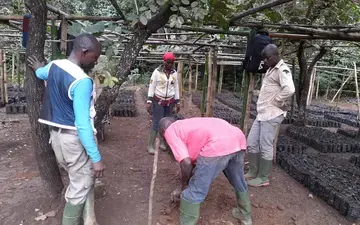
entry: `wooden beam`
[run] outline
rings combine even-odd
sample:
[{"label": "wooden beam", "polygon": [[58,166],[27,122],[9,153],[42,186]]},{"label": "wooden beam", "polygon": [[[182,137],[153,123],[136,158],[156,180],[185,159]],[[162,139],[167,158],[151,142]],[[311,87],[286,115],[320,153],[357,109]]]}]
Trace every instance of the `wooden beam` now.
[{"label": "wooden beam", "polygon": [[343,82],[341,86],[336,93],[331,101],[332,104],[333,102],[339,93],[340,93],[344,86],[349,80],[352,76],[352,74],[350,74],[347,79]]},{"label": "wooden beam", "polygon": [[[73,15],[69,15],[64,17],[68,20],[75,20],[94,21],[118,21],[123,19],[120,17],[112,17],[106,16],[108,17],[102,16],[81,16]],[[12,20],[17,21],[21,21],[23,20],[23,16],[19,15],[0,15],[0,21],[7,21]],[[50,20],[54,17],[50,16],[47,16],[47,20]],[[61,17],[55,17],[56,20],[61,20]]]},{"label": "wooden beam", "polygon": [[4,50],[4,62],[3,67],[4,65],[3,71],[4,71],[3,75],[4,85],[4,99],[6,105],[8,102],[8,90],[7,85],[8,87],[7,82],[7,68],[6,57],[7,59],[6,54],[6,53]]},{"label": "wooden beam", "polygon": [[214,103],[214,99],[216,95],[217,80],[218,70],[217,57],[218,49],[219,48],[215,47],[213,53],[213,60],[212,58],[213,64],[212,87],[210,103],[212,105],[210,114],[212,118],[213,117],[213,113],[214,107],[213,108]]}]

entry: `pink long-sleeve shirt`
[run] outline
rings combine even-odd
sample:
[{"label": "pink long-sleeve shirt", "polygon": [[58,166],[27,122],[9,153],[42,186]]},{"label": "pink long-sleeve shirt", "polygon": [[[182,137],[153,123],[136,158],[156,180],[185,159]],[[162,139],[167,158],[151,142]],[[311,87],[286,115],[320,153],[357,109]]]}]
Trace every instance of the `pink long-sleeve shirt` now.
[{"label": "pink long-sleeve shirt", "polygon": [[171,148],[175,158],[179,163],[185,158],[190,157],[194,163],[196,160],[199,155],[205,157],[215,157],[228,155],[238,151],[245,150],[247,146],[245,137],[242,131],[238,128],[233,126],[224,120],[216,118],[203,118],[193,118],[176,121],[167,128],[164,135],[167,142]]}]

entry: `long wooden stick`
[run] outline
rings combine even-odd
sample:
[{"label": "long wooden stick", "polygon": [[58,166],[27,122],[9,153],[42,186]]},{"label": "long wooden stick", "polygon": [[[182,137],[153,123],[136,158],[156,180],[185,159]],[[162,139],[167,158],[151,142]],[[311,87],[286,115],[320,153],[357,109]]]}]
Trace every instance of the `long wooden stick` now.
[{"label": "long wooden stick", "polygon": [[331,101],[332,104],[333,102],[337,96],[343,88],[344,86],[349,80],[352,76],[353,75],[349,75],[349,77],[344,81],[339,89],[336,93]]},{"label": "long wooden stick", "polygon": [[356,93],[358,108],[358,121],[360,118],[360,102],[359,91],[358,82],[357,75],[357,71],[356,62],[352,63],[354,64],[354,73],[355,83],[356,89]]},{"label": "long wooden stick", "polygon": [[148,225],[151,225],[152,223],[152,212],[153,200],[155,181],[157,173],[158,155],[160,143],[160,139],[158,138],[156,138],[155,143],[155,150],[153,166],[153,170],[151,184],[150,188],[149,205],[148,223]]}]

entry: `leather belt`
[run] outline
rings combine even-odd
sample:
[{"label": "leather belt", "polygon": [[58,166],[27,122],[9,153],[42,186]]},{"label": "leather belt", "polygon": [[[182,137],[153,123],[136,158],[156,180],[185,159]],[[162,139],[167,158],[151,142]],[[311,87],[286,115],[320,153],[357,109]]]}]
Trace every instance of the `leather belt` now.
[{"label": "leather belt", "polygon": [[78,135],[78,132],[75,130],[67,129],[56,127],[51,127],[52,130],[56,132],[67,134]]},{"label": "leather belt", "polygon": [[158,101],[158,104],[165,107],[166,106],[170,106],[170,105],[175,103],[175,101],[173,97],[166,100],[162,99],[155,95],[154,94],[154,99],[157,103]]}]

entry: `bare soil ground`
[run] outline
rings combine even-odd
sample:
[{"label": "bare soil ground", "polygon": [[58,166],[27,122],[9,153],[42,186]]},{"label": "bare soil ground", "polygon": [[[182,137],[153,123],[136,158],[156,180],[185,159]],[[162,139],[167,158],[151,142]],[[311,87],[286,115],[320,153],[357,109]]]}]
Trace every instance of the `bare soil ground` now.
[{"label": "bare soil ground", "polygon": [[[96,211],[99,225],[143,225],[147,224],[149,190],[153,163],[153,156],[147,154],[146,147],[151,120],[145,109],[142,93],[138,91],[136,97],[139,115],[132,118],[112,118],[106,129],[106,140],[100,143],[100,149],[107,167],[106,176],[100,180],[105,184],[105,189],[99,194],[103,196],[96,199]],[[64,198],[53,200],[44,188],[37,169],[30,136],[31,129],[26,116],[13,115],[5,115],[2,109],[0,119],[16,119],[18,122],[0,124],[0,225],[60,225],[61,217]],[[264,188],[249,188],[252,197],[254,225],[350,225],[354,224],[347,221],[335,210],[316,197],[310,198],[309,191],[294,180],[280,168],[275,166],[271,175],[271,185]],[[160,225],[173,225],[178,224],[178,206],[170,203],[170,194],[179,184],[180,176],[178,164],[171,157],[168,153],[160,152],[159,158],[158,173],[155,186],[153,224]],[[208,224],[221,225],[240,224],[231,218],[230,209],[235,206],[235,197],[230,185],[222,174],[213,184],[206,200],[201,206],[201,217],[199,224],[203,225]],[[182,115],[189,117],[200,116],[200,111],[185,99],[185,106],[182,110]],[[54,209],[58,210],[56,217],[48,218],[44,221],[35,221],[35,217],[41,212],[46,213]]]}]

